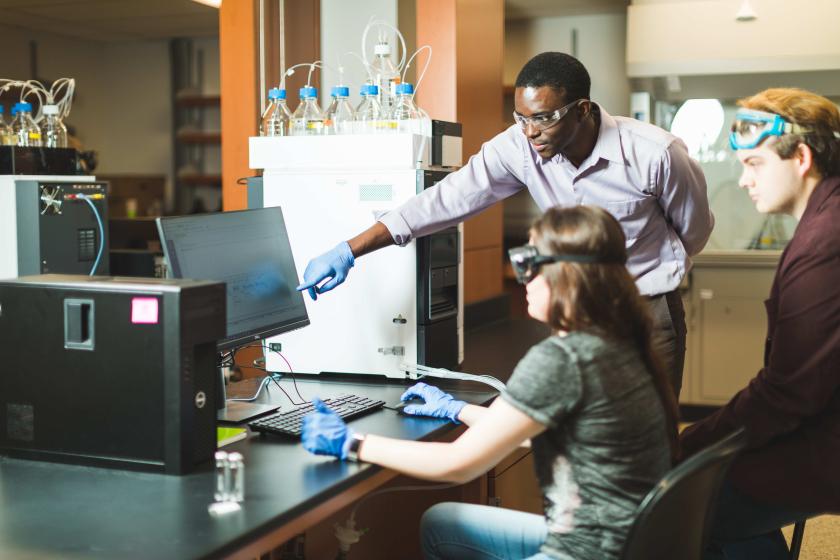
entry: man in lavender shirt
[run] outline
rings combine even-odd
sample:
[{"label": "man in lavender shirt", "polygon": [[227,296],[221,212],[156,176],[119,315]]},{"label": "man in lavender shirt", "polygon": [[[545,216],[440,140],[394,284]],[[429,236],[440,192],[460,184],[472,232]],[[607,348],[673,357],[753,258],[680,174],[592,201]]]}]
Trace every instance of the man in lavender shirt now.
[{"label": "man in lavender shirt", "polygon": [[627,265],[643,295],[648,295],[662,358],[671,374],[677,396],[681,386],[686,334],[683,305],[677,289],[691,265],[690,257],[704,248],[715,222],[708,205],[705,178],[698,164],[689,157],[684,142],[660,128],[625,117],[614,117],[589,99],[590,79],[585,67],[571,55],[547,51],[534,57],[522,69],[516,79],[514,125],[484,144],[479,152],[461,169],[389,213],[364,232],[308,263],[300,290],[307,289],[313,299],[343,282],[357,257],[392,244],[405,245],[413,239],[451,226],[526,188],[543,211],[553,206],[596,205],[608,210],[621,224],[625,234],[629,258]]}]

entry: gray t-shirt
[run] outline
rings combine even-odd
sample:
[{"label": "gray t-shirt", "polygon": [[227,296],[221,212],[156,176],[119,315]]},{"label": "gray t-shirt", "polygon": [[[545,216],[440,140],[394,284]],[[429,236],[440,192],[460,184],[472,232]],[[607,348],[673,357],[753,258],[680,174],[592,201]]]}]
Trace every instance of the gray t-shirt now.
[{"label": "gray t-shirt", "polygon": [[549,429],[532,440],[536,472],[543,494],[548,537],[541,551],[550,556],[565,560],[607,560],[619,558],[636,509],[646,494],[671,467],[665,414],[651,377],[634,347],[624,343],[611,342],[591,333],[573,332],[564,337],[551,336],[533,347],[517,366],[503,394],[503,399]]}]

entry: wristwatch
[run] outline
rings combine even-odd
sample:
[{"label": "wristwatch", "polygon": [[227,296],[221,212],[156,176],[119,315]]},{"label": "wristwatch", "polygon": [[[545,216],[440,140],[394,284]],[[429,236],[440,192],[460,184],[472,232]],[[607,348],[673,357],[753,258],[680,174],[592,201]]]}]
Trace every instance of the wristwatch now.
[{"label": "wristwatch", "polygon": [[362,445],[365,440],[365,434],[361,434],[354,431],[351,436],[351,440],[349,446],[347,454],[347,460],[355,462],[359,462],[359,453]]}]

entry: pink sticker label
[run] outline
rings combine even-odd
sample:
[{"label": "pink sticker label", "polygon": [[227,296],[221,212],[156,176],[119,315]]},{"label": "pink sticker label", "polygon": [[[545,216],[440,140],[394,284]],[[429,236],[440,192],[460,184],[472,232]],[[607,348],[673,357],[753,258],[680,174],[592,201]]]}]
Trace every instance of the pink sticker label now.
[{"label": "pink sticker label", "polygon": [[134,324],[157,324],[159,319],[159,302],[157,298],[143,297],[134,297],[131,301],[131,322]]}]

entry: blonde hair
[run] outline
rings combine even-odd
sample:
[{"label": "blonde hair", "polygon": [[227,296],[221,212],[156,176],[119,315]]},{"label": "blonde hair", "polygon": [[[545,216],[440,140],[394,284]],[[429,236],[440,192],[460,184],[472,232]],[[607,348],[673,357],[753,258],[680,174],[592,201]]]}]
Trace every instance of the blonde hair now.
[{"label": "blonde hair", "polygon": [[771,88],[738,101],[738,105],[745,108],[778,114],[787,121],[801,126],[807,131],[799,134],[784,134],[771,148],[783,159],[791,158],[800,144],[806,144],[812,152],[816,168],[823,177],[840,175],[840,141],[835,135],[840,133],[840,110],[831,100],[801,88]]},{"label": "blonde hair", "polygon": [[678,446],[677,431],[678,405],[660,357],[653,345],[653,324],[648,305],[640,295],[632,277],[624,264],[627,258],[624,233],[616,219],[605,210],[592,206],[578,206],[566,208],[555,207],[548,210],[534,223],[530,231],[534,244],[542,255],[571,254],[595,255],[603,262],[595,263],[561,262],[542,266],[541,273],[551,289],[548,323],[554,329],[567,331],[584,330],[593,331],[609,340],[626,342],[636,349],[651,377],[665,412],[672,458],[676,458]]}]

